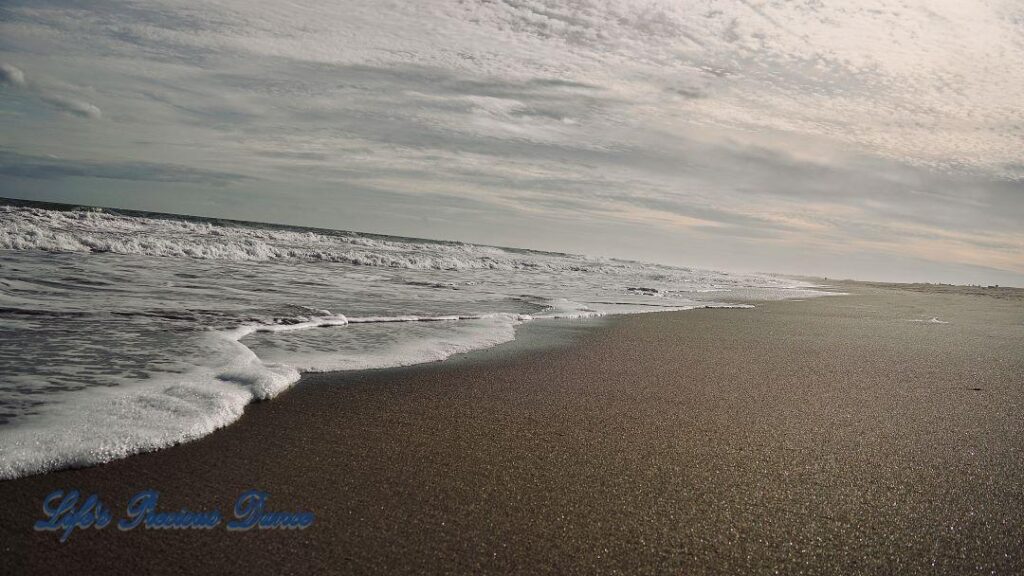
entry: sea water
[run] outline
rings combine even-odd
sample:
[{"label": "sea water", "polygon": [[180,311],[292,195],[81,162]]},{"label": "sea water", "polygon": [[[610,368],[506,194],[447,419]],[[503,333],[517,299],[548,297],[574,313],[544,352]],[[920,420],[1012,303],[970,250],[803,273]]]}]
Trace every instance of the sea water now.
[{"label": "sea water", "polygon": [[385,368],[433,361],[512,340],[517,325],[535,318],[581,319],[593,316],[735,305],[729,300],[804,297],[822,294],[807,283],[766,275],[741,275],[620,260],[334,231],[88,208],[74,209],[14,202],[0,205],[0,479],[69,467],[95,464],[201,437],[237,419],[251,401],[272,398],[298,380],[300,372]]}]

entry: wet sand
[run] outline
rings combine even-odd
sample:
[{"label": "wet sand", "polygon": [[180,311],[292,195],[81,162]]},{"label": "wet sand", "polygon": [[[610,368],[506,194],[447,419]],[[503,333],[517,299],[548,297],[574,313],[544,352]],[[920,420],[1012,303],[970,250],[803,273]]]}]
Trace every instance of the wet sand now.
[{"label": "wet sand", "polygon": [[[95,467],[0,482],[0,569],[19,574],[79,570],[123,575],[196,572],[270,574],[321,572],[389,574],[409,573],[692,574],[710,573],[977,574],[1024,572],[1024,304],[1019,292],[990,297],[981,293],[844,284],[849,296],[760,304],[753,310],[703,310],[615,318],[585,330],[583,322],[526,325],[517,343],[447,362],[392,370],[311,375],[278,399],[250,406],[241,421],[196,442]],[[63,545],[53,532],[33,532],[45,495],[58,487],[98,493],[119,517],[132,493],[150,487],[161,491],[161,510],[230,510],[236,496],[251,487],[266,490],[271,510],[310,510],[317,520],[305,531],[248,531],[76,530]]]}]

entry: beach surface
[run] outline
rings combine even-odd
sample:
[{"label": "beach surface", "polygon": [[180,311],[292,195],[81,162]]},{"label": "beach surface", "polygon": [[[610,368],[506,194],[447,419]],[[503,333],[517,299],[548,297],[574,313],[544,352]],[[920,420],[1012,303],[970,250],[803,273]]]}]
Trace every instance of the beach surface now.
[{"label": "beach surface", "polygon": [[[2,572],[24,574],[78,570],[116,574],[211,573],[282,574],[322,572],[353,574],[449,573],[646,574],[836,573],[841,574],[1008,574],[1024,572],[1024,305],[1021,291],[908,287],[844,283],[837,286],[850,295],[757,304],[755,309],[699,310],[618,317],[597,321],[533,322],[522,327],[516,342],[440,363],[398,369],[305,375],[299,385],[272,401],[250,405],[240,421],[197,441],[99,466],[0,482]],[[152,530],[78,529],[62,544],[57,533],[32,531],[48,492],[72,488],[99,495],[118,519],[136,491],[159,489],[161,511],[218,509],[228,516],[238,495],[254,487],[270,493],[269,510],[314,512],[315,524],[302,531]]]}]

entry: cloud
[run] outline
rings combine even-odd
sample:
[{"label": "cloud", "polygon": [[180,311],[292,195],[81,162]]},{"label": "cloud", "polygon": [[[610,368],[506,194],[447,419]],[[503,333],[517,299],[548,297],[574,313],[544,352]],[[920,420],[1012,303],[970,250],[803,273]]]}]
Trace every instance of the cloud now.
[{"label": "cloud", "polygon": [[99,119],[103,116],[100,108],[92,104],[64,94],[58,89],[52,88],[46,85],[38,85],[34,83],[29,83],[24,73],[21,69],[6,63],[0,63],[0,83],[19,88],[23,88],[37,97],[41,101],[58,110],[81,118],[94,119]]},{"label": "cloud", "polygon": [[203,184],[213,186],[221,186],[250,179],[243,175],[176,165],[132,161],[126,162],[104,162],[35,156],[0,150],[0,175],[11,177],[44,180],[75,178],[87,178],[174,183]]},{"label": "cloud", "polygon": [[96,106],[89,103],[71,98],[62,95],[46,94],[40,94],[40,99],[55,108],[73,115],[83,118],[96,119],[100,119],[102,116],[101,110]]},{"label": "cloud", "polygon": [[23,71],[12,65],[5,63],[0,63],[0,83],[19,87],[27,85]]}]

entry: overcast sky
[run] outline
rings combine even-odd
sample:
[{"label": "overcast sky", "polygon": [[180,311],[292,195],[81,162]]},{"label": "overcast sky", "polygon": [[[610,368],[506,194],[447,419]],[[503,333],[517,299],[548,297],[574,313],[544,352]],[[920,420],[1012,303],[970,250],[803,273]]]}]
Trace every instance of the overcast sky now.
[{"label": "overcast sky", "polygon": [[0,11],[0,195],[258,220],[615,256],[706,267],[868,278],[1024,285],[1024,3],[1019,0],[566,0],[182,1],[4,1]]}]

